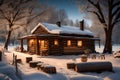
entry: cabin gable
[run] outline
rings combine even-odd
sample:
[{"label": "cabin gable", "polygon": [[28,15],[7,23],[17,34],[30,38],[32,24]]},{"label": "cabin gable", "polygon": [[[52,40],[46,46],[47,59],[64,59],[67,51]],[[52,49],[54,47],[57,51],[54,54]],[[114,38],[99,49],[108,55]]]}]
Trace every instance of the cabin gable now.
[{"label": "cabin gable", "polygon": [[32,34],[49,34],[49,32],[41,25],[40,24]]}]

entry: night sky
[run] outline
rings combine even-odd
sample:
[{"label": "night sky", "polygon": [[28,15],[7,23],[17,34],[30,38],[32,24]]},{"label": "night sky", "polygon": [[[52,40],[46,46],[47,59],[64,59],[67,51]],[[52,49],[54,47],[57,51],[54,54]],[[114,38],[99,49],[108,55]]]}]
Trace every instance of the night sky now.
[{"label": "night sky", "polygon": [[74,21],[77,19],[80,20],[82,20],[83,16],[83,14],[80,14],[80,10],[79,12],[78,7],[76,3],[75,4],[75,0],[46,0],[48,1],[44,0],[40,0],[41,2],[49,6],[52,6],[56,8],[57,9],[64,9],[66,11],[69,18],[70,19]]}]

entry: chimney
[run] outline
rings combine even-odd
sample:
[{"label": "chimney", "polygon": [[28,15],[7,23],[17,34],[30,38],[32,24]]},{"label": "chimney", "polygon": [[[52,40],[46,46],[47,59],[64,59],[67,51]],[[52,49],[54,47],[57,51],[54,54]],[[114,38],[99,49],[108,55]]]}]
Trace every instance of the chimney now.
[{"label": "chimney", "polygon": [[80,30],[84,31],[84,20],[83,20],[81,21],[80,22]]},{"label": "chimney", "polygon": [[59,20],[57,23],[56,21],[56,25],[59,27],[61,27],[61,22]]}]

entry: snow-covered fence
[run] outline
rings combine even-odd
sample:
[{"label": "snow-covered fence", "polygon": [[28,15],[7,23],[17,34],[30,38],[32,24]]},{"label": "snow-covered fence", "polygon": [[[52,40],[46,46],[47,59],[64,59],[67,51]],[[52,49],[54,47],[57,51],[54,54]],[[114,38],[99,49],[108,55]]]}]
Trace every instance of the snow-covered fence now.
[{"label": "snow-covered fence", "polygon": [[84,63],[77,63],[75,66],[75,71],[80,72],[95,72],[108,71],[112,71],[112,67],[113,69],[112,64],[111,62],[86,62]]}]

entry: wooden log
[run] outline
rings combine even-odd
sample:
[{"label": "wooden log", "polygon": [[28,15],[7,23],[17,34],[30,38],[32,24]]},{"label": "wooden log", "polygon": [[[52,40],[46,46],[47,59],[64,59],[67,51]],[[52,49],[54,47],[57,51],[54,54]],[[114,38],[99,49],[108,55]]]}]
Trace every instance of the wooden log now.
[{"label": "wooden log", "polygon": [[56,67],[52,66],[48,64],[42,64],[41,66],[41,70],[44,72],[52,74],[56,73]]},{"label": "wooden log", "polygon": [[37,67],[38,61],[30,61],[29,64],[29,66],[33,68]]},{"label": "wooden log", "polygon": [[32,61],[32,57],[26,57],[26,63],[30,63],[28,62]]},{"label": "wooden log", "polygon": [[22,63],[22,60],[20,59],[16,59],[17,63]]},{"label": "wooden log", "polygon": [[40,67],[44,64],[41,62],[40,62],[37,64],[37,68],[38,70],[42,68]]},{"label": "wooden log", "polygon": [[56,73],[56,68],[53,66],[44,66],[44,72],[52,74]]},{"label": "wooden log", "polygon": [[110,62],[87,62],[83,63],[77,63],[75,66],[75,71],[80,72],[95,72],[108,71],[112,71],[113,67],[112,68],[112,63]]},{"label": "wooden log", "polygon": [[75,67],[75,63],[67,63],[67,69],[74,69]]},{"label": "wooden log", "polygon": [[88,58],[87,60],[87,55],[81,55],[81,62],[87,62]]}]

